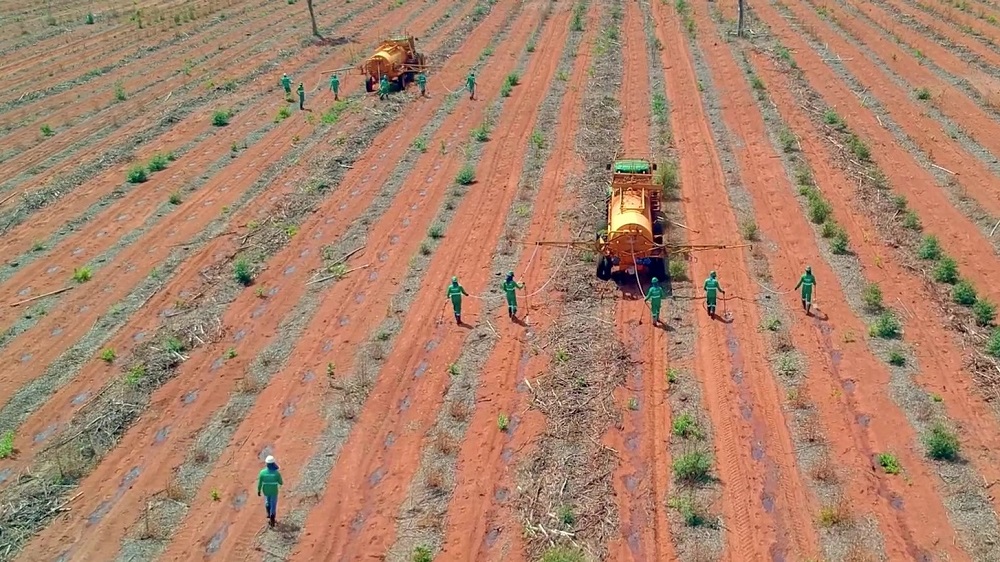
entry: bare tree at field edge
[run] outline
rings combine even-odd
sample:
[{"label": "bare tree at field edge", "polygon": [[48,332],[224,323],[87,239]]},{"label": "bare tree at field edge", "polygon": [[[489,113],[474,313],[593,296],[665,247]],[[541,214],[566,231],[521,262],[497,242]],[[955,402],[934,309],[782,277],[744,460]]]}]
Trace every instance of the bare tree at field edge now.
[{"label": "bare tree at field edge", "polygon": [[319,31],[317,26],[313,4],[313,0],[307,0],[307,4],[311,20],[312,30],[313,35],[314,35],[321,40],[325,39],[324,38]]}]

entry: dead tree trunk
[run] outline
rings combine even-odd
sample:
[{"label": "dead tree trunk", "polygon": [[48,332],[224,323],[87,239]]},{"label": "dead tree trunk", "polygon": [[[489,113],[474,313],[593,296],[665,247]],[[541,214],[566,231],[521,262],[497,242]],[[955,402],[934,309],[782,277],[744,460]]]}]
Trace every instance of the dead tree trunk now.
[{"label": "dead tree trunk", "polygon": [[313,35],[320,39],[324,39],[318,29],[317,25],[314,11],[313,0],[307,0],[307,4],[311,20],[312,30]]},{"label": "dead tree trunk", "polygon": [[[738,0],[738,36],[743,38],[744,16],[744,0]],[[311,0],[310,1],[311,6]]]}]

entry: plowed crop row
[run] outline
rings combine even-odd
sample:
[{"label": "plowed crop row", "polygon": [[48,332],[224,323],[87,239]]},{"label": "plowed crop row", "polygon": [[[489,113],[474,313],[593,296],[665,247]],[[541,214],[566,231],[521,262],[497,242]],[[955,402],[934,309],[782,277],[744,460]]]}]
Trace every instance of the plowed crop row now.
[{"label": "plowed crop row", "polygon": [[[540,560],[991,559],[1000,535],[997,495],[1000,328],[996,328],[997,167],[995,4],[938,0],[772,0],[747,7],[745,35],[737,35],[737,5],[658,0],[560,3],[552,0],[385,0],[315,5],[326,43],[312,41],[306,2],[166,1],[102,8],[89,25],[85,3],[4,5],[3,67],[10,88],[0,99],[0,232],[0,342],[0,560],[246,560]],[[618,158],[648,158],[657,163],[670,244],[723,245],[716,249],[672,252],[660,325],[651,322],[646,272],[622,270],[611,283],[596,280],[592,251],[536,245],[540,241],[590,240],[606,220],[607,164]],[[411,87],[384,100],[362,91],[358,75],[343,76],[339,102],[333,102],[324,71],[356,63],[387,34],[413,33],[432,61],[427,98]],[[276,456],[284,478],[276,527],[268,528],[254,482],[267,455]],[[285,99],[277,80],[283,72],[307,86],[306,112]],[[819,280],[809,315],[793,287],[807,265]],[[724,290],[715,319],[706,312],[702,282],[714,270]],[[510,270],[520,283],[517,315],[509,318],[499,285]],[[443,290],[455,275],[468,293],[457,325]],[[159,155],[172,156],[144,181],[129,183],[125,175]],[[474,100],[462,86],[470,71],[478,77]]]}]

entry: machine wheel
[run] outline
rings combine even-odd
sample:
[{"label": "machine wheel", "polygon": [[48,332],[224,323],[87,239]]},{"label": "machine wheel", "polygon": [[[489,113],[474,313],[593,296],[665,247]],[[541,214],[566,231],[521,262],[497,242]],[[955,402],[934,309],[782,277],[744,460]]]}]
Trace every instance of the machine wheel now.
[{"label": "machine wheel", "polygon": [[603,256],[598,260],[596,276],[603,281],[609,281],[612,277],[612,269],[613,267],[610,258]]},{"label": "machine wheel", "polygon": [[374,91],[374,82],[372,78],[371,77],[367,77],[365,81],[365,86],[366,92],[370,93]]},{"label": "machine wheel", "polygon": [[659,258],[653,258],[653,261],[649,268],[651,277],[655,277],[663,283],[667,283],[667,274],[666,259],[657,257]]}]

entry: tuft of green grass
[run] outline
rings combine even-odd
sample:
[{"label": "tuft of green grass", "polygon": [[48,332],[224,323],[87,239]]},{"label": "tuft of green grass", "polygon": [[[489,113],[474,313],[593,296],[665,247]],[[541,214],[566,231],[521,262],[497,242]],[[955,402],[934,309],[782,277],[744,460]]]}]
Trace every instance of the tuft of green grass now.
[{"label": "tuft of green grass", "polygon": [[340,100],[335,102],[331,108],[324,112],[321,118],[321,123],[328,125],[336,124],[342,115],[344,113],[351,107],[350,102],[345,100]]},{"label": "tuft of green grass", "polygon": [[453,363],[449,364],[447,369],[450,376],[458,376],[459,374],[459,370],[457,364]]},{"label": "tuft of green grass", "polygon": [[983,298],[978,298],[972,308],[972,310],[976,323],[980,326],[988,326],[992,325],[996,317],[996,307],[990,300]]},{"label": "tuft of green grass", "polygon": [[42,124],[40,128],[41,133],[45,137],[52,137],[55,133],[51,126],[47,124]]},{"label": "tuft of green grass", "polygon": [[507,415],[503,413],[498,414],[497,424],[499,431],[507,431],[509,424],[509,419]]},{"label": "tuft of green grass", "polygon": [[766,89],[766,86],[762,80],[755,74],[751,74],[751,78],[750,79],[752,88],[756,91],[761,92]]},{"label": "tuft of green grass", "polygon": [[677,436],[687,439],[702,439],[702,433],[694,417],[687,413],[683,413],[674,419],[672,426],[672,433]]},{"label": "tuft of green grass", "polygon": [[412,562],[433,562],[433,557],[431,549],[429,547],[422,545],[418,545],[414,550],[413,554],[411,558]]},{"label": "tuft of green grass", "polygon": [[79,268],[74,269],[72,279],[78,283],[83,283],[89,281],[92,277],[92,270],[89,266],[84,266]]},{"label": "tuft of green grass", "polygon": [[902,223],[903,227],[912,230],[918,231],[922,229],[922,224],[920,220],[918,215],[912,210],[907,210],[903,217]]},{"label": "tuft of green grass", "polygon": [[132,366],[126,374],[123,381],[128,385],[134,387],[138,385],[146,375],[146,365],[139,363]]},{"label": "tuft of green grass", "polygon": [[427,141],[425,137],[421,136],[414,140],[412,145],[414,149],[424,154],[427,150]]},{"label": "tuft of green grass", "polygon": [[926,448],[926,452],[928,457],[935,460],[940,460],[953,461],[958,459],[960,450],[960,443],[957,436],[941,423],[936,423],[924,437],[923,441]]},{"label": "tuft of green grass", "polygon": [[680,375],[679,371],[675,368],[668,368],[666,374],[667,382],[672,384],[676,382]]},{"label": "tuft of green grass", "polygon": [[161,171],[167,168],[169,160],[168,155],[160,153],[153,154],[153,156],[147,166],[150,172],[154,172]]},{"label": "tuft of green grass", "polygon": [[456,175],[455,182],[460,185],[470,185],[475,182],[476,176],[474,167],[470,164],[465,164]]},{"label": "tuft of green grass", "polygon": [[929,89],[925,87],[921,87],[915,91],[915,94],[918,100],[929,100],[931,97],[931,93]]},{"label": "tuft of green grass", "polygon": [[477,127],[473,129],[471,134],[473,139],[479,142],[486,142],[490,140],[490,128],[488,124],[484,122]]},{"label": "tuft of green grass", "polygon": [[135,166],[128,170],[126,178],[128,182],[134,184],[146,182],[148,178],[147,170],[141,166]]},{"label": "tuft of green grass", "polygon": [[428,229],[428,234],[431,238],[436,240],[442,238],[444,235],[443,226],[439,225],[434,225]]},{"label": "tuft of green grass", "polygon": [[775,332],[779,329],[781,325],[781,321],[779,317],[773,315],[767,317],[762,323],[763,328],[769,331]]},{"label": "tuft of green grass", "polygon": [[658,167],[656,179],[656,183],[661,186],[665,194],[676,192],[680,185],[678,166],[673,161],[668,161]]},{"label": "tuft of green grass", "polygon": [[508,74],[505,79],[505,84],[508,84],[513,87],[518,85],[520,76],[518,72],[515,71]]},{"label": "tuft of green grass", "polygon": [[869,334],[873,337],[885,339],[893,339],[899,337],[902,329],[901,325],[899,321],[891,310],[885,310],[880,314],[869,328]]},{"label": "tuft of green grass", "polygon": [[673,472],[676,479],[683,482],[692,483],[699,483],[707,481],[710,477],[711,465],[711,459],[708,454],[702,451],[694,451],[680,455],[674,460],[673,467]]},{"label": "tuft of green grass", "polygon": [[170,194],[168,200],[171,205],[178,205],[182,203],[182,197],[180,193],[175,191]]},{"label": "tuft of green grass", "polygon": [[107,363],[112,363],[117,357],[115,350],[111,348],[106,348],[101,351],[100,358]]},{"label": "tuft of green grass", "polygon": [[237,352],[235,348],[231,347],[227,350],[226,354],[226,358],[228,359],[232,359],[236,357],[237,357]]},{"label": "tuft of green grass", "polygon": [[291,111],[288,106],[282,106],[278,111],[274,119],[274,123],[278,123],[291,116]]},{"label": "tuft of green grass", "polygon": [[671,280],[676,281],[684,281],[688,279],[686,266],[683,261],[677,260],[670,260],[669,262],[668,269]]},{"label": "tuft of green grass", "polygon": [[512,92],[513,86],[505,82],[501,87],[500,92],[501,97],[509,97]]},{"label": "tuft of green grass", "polygon": [[894,349],[889,352],[888,361],[890,365],[901,367],[905,365],[906,359],[901,350],[897,349]]},{"label": "tuft of green grass", "polygon": [[127,99],[127,95],[121,82],[120,81],[115,83],[115,91],[114,89],[115,96],[116,101],[124,101]]},{"label": "tuft of green grass", "polygon": [[742,220],[739,225],[740,233],[744,240],[751,241],[757,240],[759,232],[757,225],[753,219],[748,218]]},{"label": "tuft of green grass", "polygon": [[557,518],[562,525],[566,527],[572,527],[576,522],[576,517],[571,506],[569,505],[561,505],[557,511]]},{"label": "tuft of green grass", "polygon": [[957,283],[959,279],[958,269],[956,261],[949,257],[942,257],[935,266],[932,271],[932,277],[937,282],[951,284]]},{"label": "tuft of green grass", "polygon": [[164,344],[164,348],[168,351],[175,353],[182,353],[186,348],[185,344],[179,339],[175,337],[170,337],[165,340]]},{"label": "tuft of green grass", "polygon": [[833,505],[827,505],[821,508],[818,522],[821,527],[828,528],[842,525],[850,521],[850,517],[845,502],[841,502]]},{"label": "tuft of green grass", "polygon": [[901,471],[901,466],[897,458],[890,453],[880,453],[878,456],[878,460],[879,464],[887,474],[899,474]]},{"label": "tuft of green grass", "polygon": [[786,153],[790,153],[796,151],[797,140],[794,134],[789,129],[782,129],[779,134],[779,140],[783,150]]},{"label": "tuft of green grass", "polygon": [[823,199],[815,190],[811,190],[807,196],[808,200],[808,212],[810,220],[815,224],[822,224],[827,221],[832,211],[830,204]]},{"label": "tuft of green grass", "polygon": [[937,238],[933,235],[925,235],[922,239],[917,249],[917,254],[920,259],[934,261],[940,259],[942,255],[942,252]]},{"label": "tuft of green grass", "polygon": [[973,285],[968,280],[959,280],[952,289],[952,300],[957,304],[964,306],[971,306],[975,304],[977,300],[977,294]]},{"label": "tuft of green grass", "polygon": [[539,562],[585,562],[585,557],[582,551],[575,547],[561,546],[554,546],[547,549],[543,554]]},{"label": "tuft of green grass", "polygon": [[839,129],[843,129],[844,123],[838,114],[832,108],[828,108],[824,113],[823,119],[826,124],[835,127]]},{"label": "tuft of green grass", "polygon": [[862,301],[866,310],[873,313],[877,313],[882,311],[884,306],[883,301],[883,295],[880,286],[876,283],[871,283],[866,285],[862,293]]},{"label": "tuft of green grass", "polygon": [[536,149],[541,150],[545,148],[546,143],[544,135],[539,131],[532,131],[532,134],[530,138],[530,142],[534,145]]},{"label": "tuft of green grass", "polygon": [[14,444],[15,433],[11,430],[7,430],[0,438],[0,459],[5,459],[11,457],[15,453]]},{"label": "tuft of green grass", "polygon": [[213,111],[212,120],[212,124],[217,127],[222,127],[228,125],[232,116],[231,110],[227,109],[221,109]]},{"label": "tuft of green grass", "polygon": [[866,162],[870,161],[871,153],[869,148],[855,133],[851,133],[847,141],[848,146],[856,158],[862,162]]},{"label": "tuft of green grass", "polygon": [[708,517],[695,505],[693,501],[683,498],[676,497],[669,499],[667,504],[669,508],[675,509],[681,516],[686,526],[693,527],[699,527],[707,525],[709,521]]},{"label": "tuft of green grass", "polygon": [[233,263],[234,276],[237,281],[244,286],[248,286],[252,284],[253,280],[253,271],[250,262],[245,258],[239,258]]},{"label": "tuft of green grass", "polygon": [[849,240],[845,231],[838,226],[830,242],[830,248],[832,253],[836,255],[844,255],[850,253]]}]

